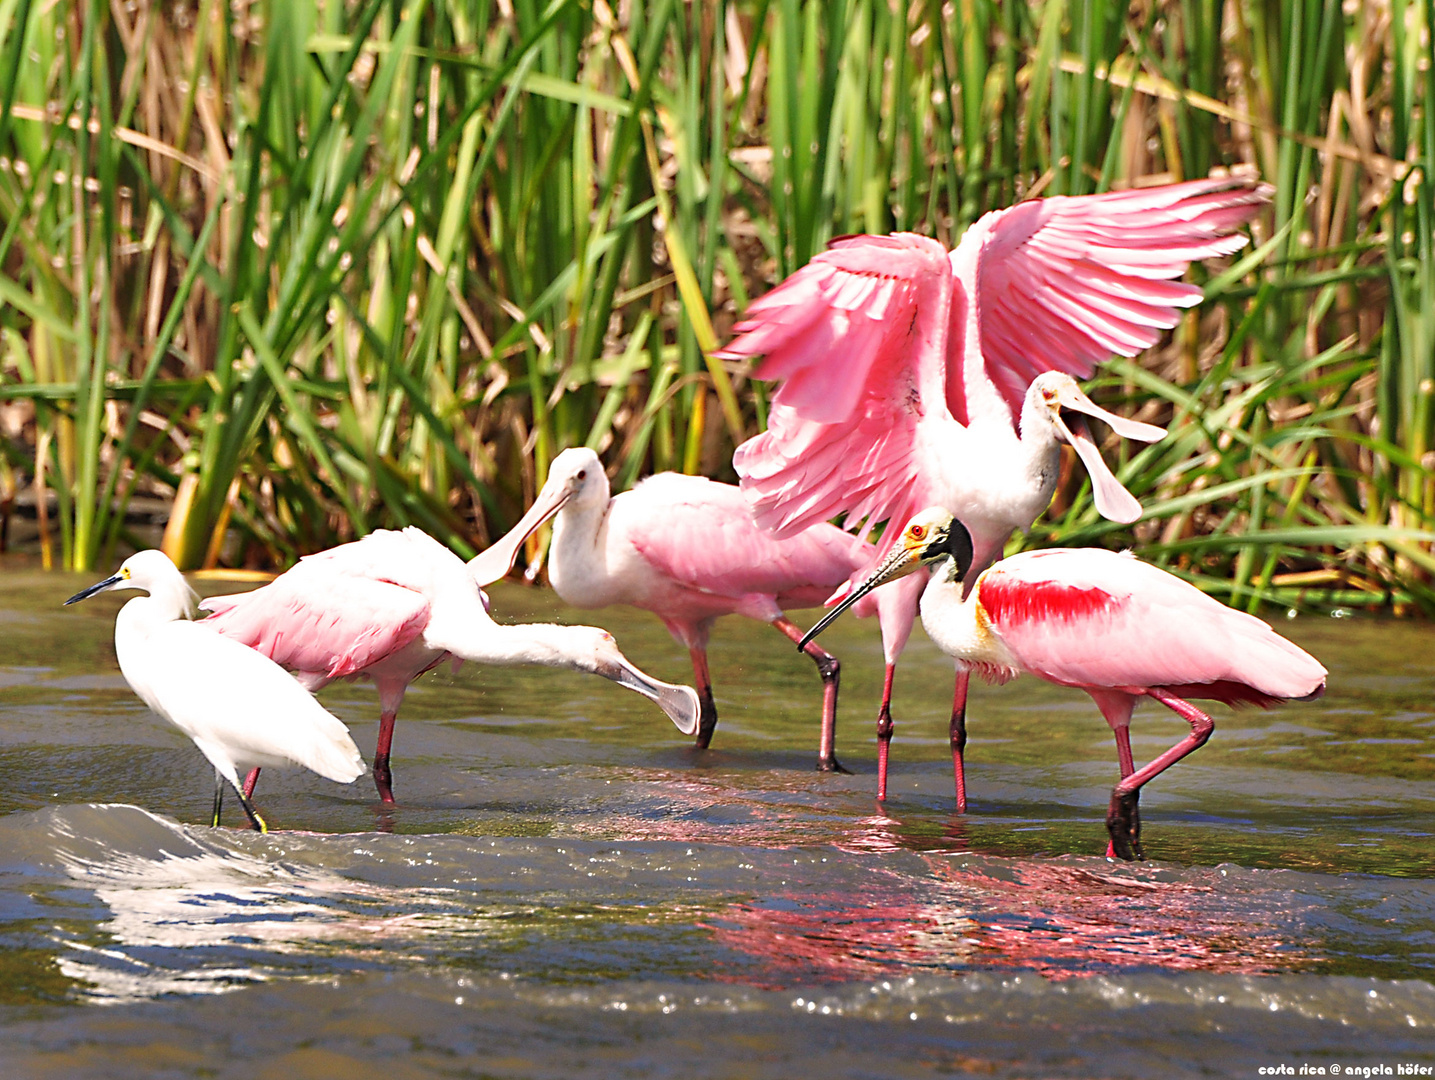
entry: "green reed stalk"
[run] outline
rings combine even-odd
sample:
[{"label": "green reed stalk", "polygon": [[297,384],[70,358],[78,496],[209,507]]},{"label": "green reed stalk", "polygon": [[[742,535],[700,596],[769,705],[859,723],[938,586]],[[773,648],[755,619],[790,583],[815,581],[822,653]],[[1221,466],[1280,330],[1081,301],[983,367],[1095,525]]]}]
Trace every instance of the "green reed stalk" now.
[{"label": "green reed stalk", "polygon": [[1249,256],[1192,271],[1208,302],[1145,358],[1108,364],[1096,392],[1172,429],[1155,448],[1108,447],[1128,485],[1154,508],[1133,532],[1099,520],[1077,472],[1027,543],[1125,543],[1245,605],[1369,602],[1431,606],[1430,530],[1435,512],[1435,209],[1427,176],[1435,129],[1430,0],[1395,0],[1386,21],[1328,0],[1163,0],[1139,12],[1100,0],[888,4],[873,0],[723,0],[703,5],[454,0],[231,6],[208,0],[182,19],[154,8],[0,0],[0,407],[23,435],[5,454],[25,481],[59,499],[47,527],[67,566],[110,562],[134,494],[176,495],[167,546],[185,566],[222,558],[269,565],[382,526],[415,522],[468,551],[511,523],[561,448],[587,443],[602,452],[621,488],[654,469],[679,468],[730,478],[731,448],[766,423],[765,389],[709,356],[747,304],[842,233],[912,228],[953,244],[980,214],[1031,194],[1078,194],[1247,164],[1277,186]]}]

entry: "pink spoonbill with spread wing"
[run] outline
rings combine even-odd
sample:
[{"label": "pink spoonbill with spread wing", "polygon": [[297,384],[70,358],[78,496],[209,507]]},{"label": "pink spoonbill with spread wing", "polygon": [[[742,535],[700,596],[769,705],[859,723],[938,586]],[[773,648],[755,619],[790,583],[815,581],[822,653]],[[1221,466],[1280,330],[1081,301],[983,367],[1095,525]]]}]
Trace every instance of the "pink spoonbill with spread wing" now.
[{"label": "pink spoonbill with spread wing", "polygon": [[[1083,688],[1094,700],[1115,734],[1121,778],[1113,789],[1106,819],[1111,842],[1107,853],[1127,859],[1142,857],[1138,803],[1141,786],[1207,742],[1215,722],[1187,698],[1267,706],[1286,700],[1315,698],[1324,691],[1327,671],[1320,663],[1255,617],[1228,608],[1177,577],[1128,555],[1101,549],[1047,549],[1017,554],[974,574],[972,538],[962,524],[940,507],[916,514],[878,568],[807,634],[804,643],[870,590],[921,564],[932,570],[920,602],[923,625],[929,636],[963,668],[1000,683],[1025,671],[1055,684]],[[1134,767],[1128,731],[1134,707],[1143,695],[1162,703],[1190,724],[1191,733],[1139,770]]]},{"label": "pink spoonbill with spread wing", "polygon": [[[873,546],[822,521],[779,541],[753,522],[749,508],[737,487],[689,475],[665,473],[648,478],[629,491],[613,496],[599,457],[589,448],[572,448],[559,453],[531,509],[513,529],[469,564],[478,583],[485,584],[507,573],[522,542],[548,518],[556,516],[548,563],[550,581],[564,602],[586,609],[621,603],[654,611],[690,654],[702,705],[696,745],[708,746],[717,720],[706,655],[712,623],[721,615],[740,614],[767,622],[796,642],[803,633],[785,614],[787,609],[819,606],[835,588],[871,566]],[[887,667],[887,697],[893,667],[911,632],[920,581],[876,592],[857,613],[878,615]],[[825,687],[818,769],[841,769],[835,755],[836,702],[839,679],[839,661],[810,643],[803,649],[816,663]]]},{"label": "pink spoonbill with spread wing", "polygon": [[[312,691],[336,679],[367,675],[380,691],[381,717],[373,774],[382,801],[393,802],[389,759],[396,714],[409,683],[448,657],[488,664],[530,663],[596,674],[654,700],[685,735],[698,730],[698,699],[692,688],[655,681],[627,661],[608,632],[596,627],[544,624],[500,625],[489,616],[487,599],[459,556],[412,526],[401,531],[377,531],[357,541],[306,557],[271,583],[253,592],[209,598],[199,605],[214,614],[203,624],[260,652],[291,672]],[[253,774],[245,786],[252,792]]]},{"label": "pink spoonbill with spread wing", "polygon": [[[889,549],[899,524],[927,505],[946,507],[970,528],[977,571],[997,560],[1013,530],[1026,530],[1049,503],[1058,479],[1059,441],[1071,443],[1091,477],[1096,508],[1112,521],[1135,521],[1141,507],[1104,464],[1081,414],[1100,417],[1120,436],[1153,442],[1165,432],[1096,407],[1074,382],[1110,354],[1132,355],[1154,344],[1203,293],[1177,280],[1193,260],[1230,254],[1247,242],[1237,230],[1269,200],[1268,187],[1234,176],[1092,196],[1038,199],[989,213],[972,225],[954,252],[916,234],[844,238],[750,306],[723,358],[765,357],[753,374],[783,382],[774,395],[768,430],[738,447],[733,460],[758,522],[781,538],[843,513],[849,527],[891,525],[879,548]],[[958,674],[950,733],[959,810],[965,807],[963,768],[967,676]]]}]

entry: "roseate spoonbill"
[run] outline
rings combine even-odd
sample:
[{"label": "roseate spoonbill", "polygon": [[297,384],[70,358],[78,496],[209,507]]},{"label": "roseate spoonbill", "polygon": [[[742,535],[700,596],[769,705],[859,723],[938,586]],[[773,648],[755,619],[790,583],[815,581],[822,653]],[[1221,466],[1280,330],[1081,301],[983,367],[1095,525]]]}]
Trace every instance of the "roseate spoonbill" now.
[{"label": "roseate spoonbill", "polygon": [[[1099,416],[1123,437],[1153,441],[1164,432],[1096,409],[1069,376],[1091,376],[1096,363],[1112,353],[1130,356],[1152,344],[1203,296],[1199,288],[1175,281],[1193,260],[1234,253],[1247,239],[1235,231],[1269,201],[1269,186],[1235,176],[1091,196],[1036,199],[982,216],[950,254],[933,240],[912,234],[842,238],[749,308],[734,340],[717,355],[735,359],[766,356],[753,375],[783,381],[773,398],[768,430],[738,447],[733,461],[758,522],[780,537],[843,513],[849,526],[892,524],[879,546],[886,551],[897,526],[928,505],[945,506],[971,529],[977,572],[998,558],[1013,530],[1026,530],[1047,506],[1057,481],[1059,438],[1071,443],[1091,476],[1097,510],[1114,521],[1134,522],[1141,508],[1105,466],[1079,413]],[[965,675],[957,676],[950,733],[959,810],[964,809]]]},{"label": "roseate spoonbill", "polygon": [[380,693],[381,717],[373,773],[381,801],[393,802],[389,759],[396,713],[409,683],[447,657],[489,664],[531,663],[597,674],[654,700],[684,734],[693,734],[698,724],[698,701],[693,689],[652,680],[623,657],[611,635],[598,627],[545,624],[499,625],[489,616],[487,600],[460,557],[414,526],[401,531],[379,530],[357,541],[306,557],[271,583],[249,593],[210,597],[199,605],[214,614],[203,624],[264,654],[293,673],[311,691],[339,678],[370,677]]},{"label": "roseate spoonbill", "polygon": [[[563,601],[583,609],[622,603],[652,611],[661,618],[674,638],[689,650],[702,706],[696,746],[708,747],[717,720],[706,656],[712,623],[720,616],[737,613],[767,622],[796,642],[803,632],[783,614],[787,609],[819,606],[832,590],[872,564],[872,545],[827,523],[817,523],[779,542],[755,524],[738,487],[694,476],[663,472],[614,497],[598,455],[588,448],[570,448],[558,454],[532,507],[511,531],[468,564],[480,585],[506,575],[524,539],[550,517],[556,516],[548,560],[549,579]],[[876,593],[857,614],[879,614],[886,664],[883,712],[888,711],[894,665],[911,632],[921,581]],[[840,770],[835,754],[836,701],[841,668],[837,659],[811,643],[803,649],[816,662],[824,687],[818,769]]]},{"label": "roseate spoonbill", "polygon": [[[1025,671],[1055,684],[1081,688],[1090,694],[1115,734],[1121,778],[1113,789],[1106,819],[1110,837],[1109,856],[1142,857],[1138,801],[1141,786],[1205,743],[1215,727],[1212,719],[1185,699],[1198,698],[1267,707],[1282,700],[1310,700],[1324,692],[1327,671],[1320,663],[1255,617],[1228,608],[1183,580],[1131,556],[1102,549],[1047,549],[1015,554],[978,573],[965,591],[962,583],[974,568],[970,533],[944,509],[932,507],[914,516],[877,569],[807,633],[804,644],[866,592],[921,564],[933,570],[920,602],[923,625],[929,636],[964,668],[1001,683]],[[1192,733],[1139,770],[1134,767],[1128,734],[1134,705],[1142,695],[1161,702],[1190,724]]]},{"label": "roseate spoonbill", "polygon": [[313,696],[273,661],[190,620],[194,594],[170,559],[158,550],[145,550],[128,557],[116,573],[66,600],[66,606],[111,589],[142,589],[150,595],[129,600],[119,612],[115,627],[115,648],[123,676],[133,691],[154,711],[188,735],[216,770],[212,825],[219,825],[224,782],[232,785],[253,828],[264,833],[268,828],[240,787],[238,772],[261,766],[300,765],[338,783],[350,783],[364,772],[362,759],[344,724],[322,707]]}]

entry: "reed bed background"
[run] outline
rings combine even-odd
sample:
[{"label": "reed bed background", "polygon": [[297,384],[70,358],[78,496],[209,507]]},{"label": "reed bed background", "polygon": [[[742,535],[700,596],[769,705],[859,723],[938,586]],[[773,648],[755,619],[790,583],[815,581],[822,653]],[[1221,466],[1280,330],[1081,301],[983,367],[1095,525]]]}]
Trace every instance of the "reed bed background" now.
[{"label": "reed bed background", "polygon": [[379,527],[416,523],[466,552],[512,523],[560,448],[584,443],[600,451],[620,488],[663,468],[731,478],[731,449],[765,424],[764,388],[710,355],[746,304],[840,234],[915,229],[951,245],[980,213],[1038,194],[1079,194],[1248,168],[1275,184],[1276,197],[1243,256],[1192,272],[1209,297],[1158,349],[1105,366],[1096,396],[1171,429],[1170,439],[1124,459],[1119,475],[1150,509],[1133,531],[1100,520],[1078,469],[1026,543],[1124,543],[1238,604],[1382,606],[1435,611],[1435,255],[1432,250],[1432,0],[1173,0],[1131,3],[856,0],[613,0],[170,0],[0,0],[0,513],[18,499],[36,507],[45,560],[80,570],[110,566],[137,496],[173,500],[165,546],[181,565],[273,566]]}]

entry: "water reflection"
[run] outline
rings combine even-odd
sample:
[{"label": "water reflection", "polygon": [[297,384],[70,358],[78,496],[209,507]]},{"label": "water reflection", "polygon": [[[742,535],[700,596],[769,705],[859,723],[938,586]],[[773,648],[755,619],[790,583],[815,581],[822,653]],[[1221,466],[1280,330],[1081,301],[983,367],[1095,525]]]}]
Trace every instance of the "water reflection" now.
[{"label": "water reflection", "polygon": [[[237,1045],[276,1060],[285,1053],[344,1054],[344,1075],[444,1075],[479,1053],[494,1075],[611,1076],[633,1044],[651,1048],[648,1075],[714,1075],[713,1046],[739,1047],[746,1075],[908,1075],[985,1070],[1001,1075],[1249,1075],[1284,1047],[1321,1045],[1371,1055],[1428,1051],[1435,1026],[1435,676],[1415,669],[1432,653],[1430,627],[1297,623],[1295,637],[1332,668],[1328,698],[1278,712],[1231,715],[1192,767],[1171,771],[1142,798],[1149,847],[1167,862],[1128,868],[1099,859],[1112,770],[1108,731],[1054,688],[1021,683],[973,696],[970,752],[973,813],[953,815],[946,728],[951,665],[918,637],[904,661],[894,798],[874,803],[872,733],[848,726],[838,751],[857,776],[812,773],[810,669],[753,652],[719,623],[713,677],[728,693],[716,749],[698,757],[649,713],[554,675],[469,670],[426,676],[406,698],[404,802],[378,808],[366,780],[343,790],[293,774],[265,790],[265,811],[287,831],[267,836],[175,824],[208,809],[192,746],[136,705],[117,677],[106,682],[112,625],[48,612],[81,582],[44,578],[24,597],[25,619],[7,621],[0,705],[0,982],[22,987],[3,1000],[48,1017],[33,1027],[14,1009],[0,1025],[0,1075],[76,1075],[124,1043],[136,1062],[90,1071],[149,1077],[158,1053],[190,1051],[196,1072]],[[839,626],[846,717],[875,711],[882,665],[866,625]],[[662,627],[639,613],[603,612],[630,657],[660,678],[686,677]],[[335,685],[324,700],[372,746],[371,691]],[[561,617],[545,594],[504,590],[494,609],[512,619]],[[15,1046],[55,1055],[43,1068],[9,1068]],[[115,1004],[107,1010],[58,1005],[73,984],[75,1000]],[[1154,741],[1167,734],[1155,717],[1139,721]],[[419,1068],[415,1040],[435,1050]]]},{"label": "water reflection", "polygon": [[[801,983],[877,979],[912,970],[955,970],[968,965],[977,946],[978,923],[946,899],[913,903],[884,898],[854,903],[854,897],[846,892],[814,895],[791,893],[772,896],[759,903],[732,903],[706,924],[719,942],[734,950],[763,958],[773,973],[761,984],[775,989]],[[750,973],[730,977],[720,972],[718,977],[751,983]]]},{"label": "water reflection", "polygon": [[1162,879],[1161,873],[1110,872],[1038,860],[1011,864],[1007,873],[991,874],[934,858],[932,872],[960,887],[980,890],[991,914],[983,917],[975,935],[983,951],[981,963],[1034,969],[1047,977],[1062,978],[1136,969],[1254,973],[1301,970],[1310,962],[1303,949],[1288,940],[1299,907],[1279,896],[1260,897],[1258,905],[1234,905],[1212,885],[1187,878]]},{"label": "water reflection", "polygon": [[[957,865],[947,856],[928,856],[935,882],[881,881],[886,875],[873,867],[871,889],[821,894],[786,892],[755,902],[730,903],[709,925],[720,942],[763,959],[773,968],[772,986],[804,980],[868,979],[905,971],[1022,968],[1056,979],[1139,970],[1196,971],[1250,974],[1300,970],[1313,962],[1289,937],[1298,906],[1267,895],[1255,907],[1233,905],[1210,884],[1031,861],[988,860]],[[905,900],[902,886],[919,896]]]}]

